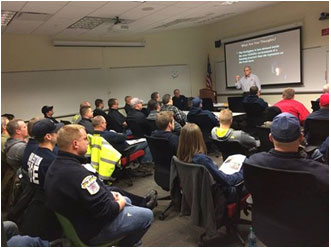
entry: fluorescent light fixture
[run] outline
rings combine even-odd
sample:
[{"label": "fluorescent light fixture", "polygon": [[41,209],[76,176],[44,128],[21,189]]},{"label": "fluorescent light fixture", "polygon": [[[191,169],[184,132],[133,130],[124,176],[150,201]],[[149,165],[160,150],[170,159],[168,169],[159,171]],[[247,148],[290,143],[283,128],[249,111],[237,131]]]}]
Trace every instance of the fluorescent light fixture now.
[{"label": "fluorescent light fixture", "polygon": [[231,5],[236,3],[239,1],[226,1],[222,3],[220,4],[222,5]]},{"label": "fluorescent light fixture", "polygon": [[108,41],[102,42],[104,41],[69,41],[53,40],[53,44],[54,46],[73,47],[145,47],[145,41],[139,42],[122,42]]},{"label": "fluorescent light fixture", "polygon": [[7,26],[13,18],[17,12],[13,11],[9,11],[3,10],[1,12],[1,26]]},{"label": "fluorescent light fixture", "polygon": [[111,18],[106,18],[96,17],[86,16],[79,20],[75,23],[69,26],[68,29],[86,29],[90,30],[106,22],[110,22],[109,23],[113,21]]}]

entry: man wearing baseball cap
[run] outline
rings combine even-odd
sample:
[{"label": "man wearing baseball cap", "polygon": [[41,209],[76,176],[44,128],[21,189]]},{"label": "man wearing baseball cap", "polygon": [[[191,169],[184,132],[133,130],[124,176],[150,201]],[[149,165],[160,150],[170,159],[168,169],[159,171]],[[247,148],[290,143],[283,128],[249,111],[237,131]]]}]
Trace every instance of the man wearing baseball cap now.
[{"label": "man wearing baseball cap", "polygon": [[58,121],[54,118],[52,117],[54,113],[53,108],[53,106],[48,106],[46,105],[42,107],[41,111],[44,115],[45,118],[47,118],[51,119],[54,123],[58,123]]},{"label": "man wearing baseball cap", "polygon": [[48,168],[55,159],[57,155],[53,151],[57,141],[57,131],[65,124],[61,123],[55,123],[50,119],[46,118],[36,122],[33,126],[32,131],[33,135],[39,144],[37,149],[30,154],[27,164],[28,166],[28,171],[30,182],[37,185],[43,190],[45,176]]},{"label": "man wearing baseball cap", "polygon": [[321,188],[324,193],[328,192],[329,184],[329,169],[327,165],[306,158],[302,158],[298,150],[300,144],[303,139],[303,134],[301,133],[299,120],[291,114],[287,113],[281,113],[274,118],[271,127],[271,132],[269,136],[270,141],[273,143],[275,148],[270,150],[269,152],[264,152],[253,154],[247,159],[247,163],[259,165],[261,166],[279,169],[301,171],[307,171],[316,177],[317,181],[321,186]]},{"label": "man wearing baseball cap", "polygon": [[[320,96],[320,101],[319,103],[320,109],[316,111],[311,113],[307,118],[306,120],[327,120],[328,122],[329,118],[329,93],[325,93]],[[304,133],[307,140],[309,140],[310,131],[312,127],[310,127],[310,122],[305,121],[307,122],[304,123]]]},{"label": "man wearing baseball cap", "polygon": [[61,227],[57,220],[56,216],[54,214],[46,205],[46,200],[44,190],[44,184],[47,170],[56,158],[56,155],[53,151],[57,141],[57,131],[65,124],[61,123],[54,123],[49,117],[35,122],[32,128],[32,134],[38,143],[38,148],[31,153],[27,163],[29,179],[35,189],[31,201],[25,210],[20,229],[22,234],[32,236],[40,237],[46,240],[54,240],[60,237],[62,233]]}]

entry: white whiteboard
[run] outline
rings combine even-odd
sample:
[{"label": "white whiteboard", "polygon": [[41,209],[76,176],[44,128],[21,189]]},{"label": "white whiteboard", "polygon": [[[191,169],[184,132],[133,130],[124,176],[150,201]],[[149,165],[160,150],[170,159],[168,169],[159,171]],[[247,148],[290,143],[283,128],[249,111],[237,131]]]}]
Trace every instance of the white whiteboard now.
[{"label": "white whiteboard", "polygon": [[2,73],[1,112],[14,114],[17,118],[21,118],[27,120],[35,116],[42,116],[41,109],[43,105],[54,105],[54,116],[58,116],[71,114],[79,112],[79,103],[86,100],[91,102],[94,109],[94,100],[98,98],[104,99],[106,109],[108,98],[118,98],[121,107],[124,105],[124,97],[127,95],[137,96],[147,102],[150,98],[151,92],[158,91],[161,95],[168,93],[172,95],[175,88],[179,88],[184,95],[191,96],[190,72],[188,65],[168,65],[166,66],[159,66],[141,67],[93,69],[70,70],[48,71],[20,72],[8,72]]},{"label": "white whiteboard", "polygon": [[[302,50],[302,63],[303,85],[299,86],[291,87],[295,89],[298,93],[302,92],[317,93],[321,92],[324,84],[328,83],[328,75],[329,47],[316,47]],[[220,61],[215,63],[216,89],[217,93],[222,95],[241,94],[241,90],[237,90],[233,88],[228,89],[226,88],[225,73],[225,65],[224,61]],[[267,88],[262,86],[262,93],[281,93],[283,89],[288,86],[276,86]],[[237,72],[242,76],[243,72]]]}]

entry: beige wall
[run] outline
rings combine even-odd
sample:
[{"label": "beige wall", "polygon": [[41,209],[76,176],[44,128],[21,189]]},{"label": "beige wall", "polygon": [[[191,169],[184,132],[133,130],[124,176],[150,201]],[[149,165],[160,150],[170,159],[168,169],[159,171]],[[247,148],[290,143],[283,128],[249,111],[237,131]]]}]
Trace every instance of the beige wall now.
[{"label": "beige wall", "polygon": [[[191,28],[189,29],[157,33],[144,36],[146,43],[146,47],[142,48],[98,48],[78,47],[74,48],[66,47],[53,47],[51,38],[43,36],[23,35],[2,35],[2,72],[25,71],[48,70],[76,69],[118,67],[165,65],[187,64],[190,68],[190,78],[192,86],[192,94],[197,95],[205,79],[206,72],[207,52],[207,47],[206,36],[203,28]],[[150,90],[152,92],[158,88]]]},{"label": "beige wall", "polygon": [[[205,86],[207,56],[209,53],[212,66],[217,61],[223,60],[223,46],[219,48],[214,48],[214,41],[251,33],[297,22],[303,22],[303,48],[328,45],[328,36],[321,37],[321,29],[328,27],[329,21],[318,21],[321,12],[328,12],[329,2],[281,2],[273,5],[224,20],[214,24],[201,27],[157,33],[143,36],[146,43],[146,48],[65,48],[53,47],[49,37],[28,35],[2,35],[2,72],[19,71],[93,68],[111,67],[186,64],[190,65],[190,78],[192,86],[192,96],[198,95],[199,89]],[[310,100],[317,98],[318,94],[304,94],[297,95],[297,99],[303,101],[307,108],[310,108]],[[281,96],[265,95],[264,98],[271,104],[275,103]],[[224,97],[219,97],[219,101],[224,101]],[[136,37],[139,41],[143,37]]]},{"label": "beige wall", "polygon": [[[318,20],[321,12],[329,12],[329,2],[322,2],[312,1],[310,2],[282,2],[235,17],[228,18],[228,19],[211,25],[207,28],[208,38],[208,52],[210,55],[211,63],[224,60],[224,47],[218,48],[214,47],[214,40],[220,40],[274,28],[299,22],[303,23],[302,34],[302,47],[307,48],[319,46],[327,46],[329,43],[329,36],[321,36],[321,29],[329,27],[329,20],[321,21]],[[310,101],[319,97],[319,94],[297,94],[296,99],[304,103],[308,110],[310,110],[311,105]],[[273,104],[279,101],[281,96],[265,94],[263,98],[271,104]],[[226,101],[227,97],[219,97],[218,101]]]}]

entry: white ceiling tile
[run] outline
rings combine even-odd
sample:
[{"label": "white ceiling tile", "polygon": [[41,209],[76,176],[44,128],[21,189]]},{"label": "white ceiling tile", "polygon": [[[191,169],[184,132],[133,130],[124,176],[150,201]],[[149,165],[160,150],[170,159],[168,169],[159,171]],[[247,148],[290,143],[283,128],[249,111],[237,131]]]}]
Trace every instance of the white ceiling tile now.
[{"label": "white ceiling tile", "polygon": [[47,1],[41,2],[43,3],[37,1],[31,2],[31,1],[27,3],[21,11],[26,12],[46,13],[54,14],[55,13],[69,2],[61,1]]},{"label": "white ceiling tile", "polygon": [[40,21],[25,21],[13,20],[7,28],[5,32],[8,33],[15,33],[28,34],[30,33],[44,22]]},{"label": "white ceiling tile", "polygon": [[1,10],[6,10],[17,11],[21,10],[21,8],[28,2],[24,1],[1,1]]},{"label": "white ceiling tile", "polygon": [[174,5],[176,6],[181,7],[196,7],[206,4],[206,2],[202,1],[180,1],[182,2],[178,2]]},{"label": "white ceiling tile", "polygon": [[[150,15],[164,8],[166,8],[166,6],[147,4],[146,5],[144,4],[129,11],[124,13],[125,14],[120,15],[120,18],[122,18],[136,20],[143,17]],[[145,11],[141,10],[144,8],[148,8],[149,7],[153,8],[153,10]]]},{"label": "white ceiling tile", "polygon": [[130,2],[122,1],[120,2],[109,2],[104,6],[91,13],[90,16],[101,17],[113,17],[118,16],[125,12],[130,10],[143,4],[139,2]]},{"label": "white ceiling tile", "polygon": [[[232,5],[222,5],[222,1],[182,1],[178,2],[170,1],[102,1],[74,1],[70,2],[52,1],[34,1],[28,2],[18,1],[3,1],[1,4],[2,9],[17,11],[37,12],[53,14],[53,16],[45,22],[35,22],[19,20],[13,20],[8,27],[4,29],[4,33],[8,32],[41,34],[59,37],[74,37],[96,39],[103,37],[124,37],[136,34],[142,35],[142,34],[202,25],[215,22],[228,17],[225,13],[239,14],[276,3],[274,2],[239,2]],[[129,31],[123,32],[116,32],[110,29],[111,24],[103,24],[92,30],[86,30],[68,29],[66,28],[86,16],[92,16],[113,18],[118,15],[121,19],[135,20],[129,24]],[[166,27],[154,28],[174,21],[178,19],[186,19],[195,17],[202,17],[198,20],[190,20]],[[142,9],[150,7],[154,9],[150,11],[142,11]]]},{"label": "white ceiling tile", "polygon": [[101,7],[109,2],[105,1],[73,1],[68,4],[69,7],[74,7],[91,8],[97,8]]}]

